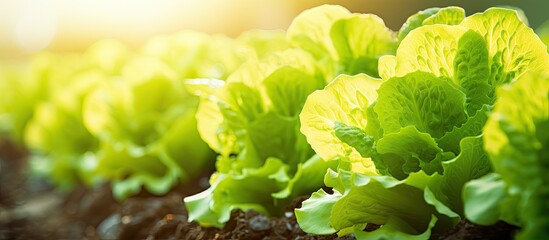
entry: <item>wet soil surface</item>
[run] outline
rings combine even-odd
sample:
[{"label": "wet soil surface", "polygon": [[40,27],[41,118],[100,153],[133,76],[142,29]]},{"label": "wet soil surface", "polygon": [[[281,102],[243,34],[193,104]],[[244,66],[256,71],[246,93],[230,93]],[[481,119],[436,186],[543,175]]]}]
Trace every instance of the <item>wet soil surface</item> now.
[{"label": "wet soil surface", "polygon": [[[187,221],[187,213],[183,204],[183,198],[204,190],[210,172],[206,172],[187,185],[179,186],[164,196],[155,196],[143,193],[119,203],[112,198],[110,186],[106,184],[93,189],[78,188],[66,194],[55,190],[42,179],[29,177],[26,160],[26,152],[7,142],[0,140],[0,239],[144,239],[148,240],[163,239],[229,239],[250,240],[254,239],[272,240],[295,239],[307,240],[320,239],[355,239],[352,235],[339,238],[335,235],[315,236],[307,234],[300,230],[292,210],[300,205],[306,196],[298,197],[288,208],[282,217],[268,217],[253,211],[244,212],[240,211],[233,212],[231,218],[224,228],[202,227],[195,223]],[[444,234],[432,236],[433,239],[511,239],[517,228],[503,223],[488,227],[479,226],[463,220],[452,230]],[[369,226],[374,230],[379,226]]]}]

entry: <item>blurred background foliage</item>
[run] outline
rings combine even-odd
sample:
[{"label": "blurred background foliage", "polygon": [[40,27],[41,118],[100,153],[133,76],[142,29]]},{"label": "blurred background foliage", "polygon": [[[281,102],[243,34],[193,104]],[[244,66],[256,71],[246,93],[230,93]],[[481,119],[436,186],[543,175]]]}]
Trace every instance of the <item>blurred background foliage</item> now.
[{"label": "blurred background foliage", "polygon": [[0,58],[2,62],[26,59],[39,50],[66,51],[82,51],[100,39],[109,38],[119,39],[130,46],[139,46],[152,36],[172,33],[185,29],[189,29],[209,33],[219,33],[235,36],[247,29],[286,29],[293,18],[302,10],[323,4],[339,4],[354,12],[373,13],[383,18],[387,25],[394,30],[398,30],[407,17],[420,10],[430,7],[457,5],[464,8],[468,14],[481,11],[493,6],[512,6],[522,9],[528,17],[530,25],[535,29],[548,19],[549,1],[529,0],[464,1],[446,0],[336,0],[332,1],[320,0],[199,0],[67,0],[0,0]]}]

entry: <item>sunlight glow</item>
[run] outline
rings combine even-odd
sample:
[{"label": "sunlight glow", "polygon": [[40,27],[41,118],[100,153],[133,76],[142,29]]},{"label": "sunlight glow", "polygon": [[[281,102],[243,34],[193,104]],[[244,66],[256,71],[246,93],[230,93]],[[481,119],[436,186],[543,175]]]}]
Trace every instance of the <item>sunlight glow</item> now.
[{"label": "sunlight glow", "polygon": [[31,1],[21,12],[16,21],[13,36],[17,45],[25,52],[32,53],[39,51],[47,47],[54,39],[57,25],[52,6],[48,6],[45,1]]}]

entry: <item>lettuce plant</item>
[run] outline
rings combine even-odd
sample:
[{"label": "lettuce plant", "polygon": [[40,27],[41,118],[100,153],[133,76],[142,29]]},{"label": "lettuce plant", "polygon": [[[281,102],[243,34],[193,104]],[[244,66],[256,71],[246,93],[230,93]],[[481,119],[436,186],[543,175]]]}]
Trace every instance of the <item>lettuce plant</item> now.
[{"label": "lettuce plant", "polygon": [[[22,141],[32,151],[31,160],[32,167],[35,172],[49,176],[55,184],[63,189],[69,189],[80,181],[89,186],[98,182],[102,179],[94,173],[94,153],[97,149],[98,141],[83,124],[82,114],[82,104],[88,93],[100,85],[105,80],[105,76],[116,73],[119,69],[120,63],[130,55],[128,49],[120,43],[113,41],[103,41],[96,44],[83,54],[60,54],[44,53],[38,56],[33,60],[27,87],[35,92],[28,92],[36,96],[28,96],[28,99],[34,99],[29,108],[23,109],[32,117],[27,121],[19,121],[23,129]],[[26,98],[27,94],[19,93],[19,98]]]},{"label": "lettuce plant", "polygon": [[549,78],[545,75],[533,72],[520,77],[514,82],[499,88],[496,93],[497,97],[493,112],[488,121],[484,130],[484,147],[496,172],[466,184],[464,192],[466,218],[476,223],[487,225],[493,224],[500,220],[522,226],[522,231],[517,235],[517,239],[544,239],[549,237],[549,217],[547,217],[549,193],[547,173],[549,160],[548,150],[549,138],[546,134],[549,128]]},{"label": "lettuce plant", "polygon": [[336,162],[323,161],[315,154],[300,131],[299,114],[308,95],[314,91],[321,88],[337,74],[364,70],[377,75],[377,60],[382,54],[393,53],[396,45],[396,38],[377,16],[366,14],[352,14],[347,10],[338,6],[325,5],[302,12],[293,22],[286,33],[288,49],[276,51],[250,60],[230,75],[226,82],[202,79],[189,82],[191,87],[202,96],[197,115],[199,132],[204,140],[219,154],[216,165],[217,171],[210,179],[211,187],[202,193],[186,198],[185,202],[189,212],[189,218],[207,226],[221,226],[228,220],[233,209],[253,209],[268,215],[280,215],[287,203],[297,196],[309,193],[322,186],[322,177],[319,173],[335,167]]},{"label": "lettuce plant", "polygon": [[347,74],[366,73],[372,76],[378,76],[377,68],[378,60],[382,55],[394,53],[397,43],[396,34],[386,27],[382,19],[375,15],[352,13],[340,6],[334,5],[322,5],[305,11],[295,18],[288,29],[287,36],[292,45],[310,52],[323,67],[322,69],[329,78],[341,74]]},{"label": "lettuce plant", "polygon": [[189,218],[207,226],[221,226],[228,220],[233,209],[253,209],[269,215],[280,215],[287,202],[297,195],[307,193],[320,186],[323,178],[315,173],[325,171],[331,164],[316,157],[300,132],[298,114],[308,94],[324,86],[324,76],[320,75],[314,59],[306,52],[298,49],[291,49],[271,55],[263,60],[247,61],[224,82],[215,80],[197,82],[193,80],[193,88],[201,91],[202,98],[197,113],[198,129],[203,139],[219,154],[216,165],[217,171],[210,179],[211,187],[202,193],[186,198],[185,202],[189,212]]},{"label": "lettuce plant", "polygon": [[158,60],[144,57],[137,57],[127,62],[120,76],[114,77],[100,87],[90,93],[84,102],[82,111],[84,124],[89,131],[100,140],[100,148],[97,152],[97,173],[105,178],[113,181],[113,194],[120,200],[140,191],[142,186],[149,192],[156,194],[164,194],[174,185],[182,181],[186,181],[202,170],[212,157],[206,144],[201,141],[196,130],[196,121],[193,116],[196,110],[197,99],[185,91],[182,81],[177,79],[173,70]]},{"label": "lettuce plant", "polygon": [[[379,79],[363,74],[352,76],[341,75],[323,90],[315,92],[309,96],[300,115],[302,132],[320,157],[329,160],[339,160],[339,170],[326,173],[325,183],[334,189],[330,195],[321,189],[310,197],[296,213],[300,225],[306,232],[324,234],[337,232],[344,234],[352,232],[359,238],[369,239],[404,238],[428,239],[431,232],[450,228],[465,215],[461,193],[465,183],[483,176],[492,171],[489,157],[484,151],[482,137],[483,129],[497,99],[495,89],[514,81],[528,71],[547,73],[549,60],[546,47],[533,32],[519,18],[514,10],[495,8],[465,18],[462,9],[453,7],[442,9],[429,9],[410,17],[399,33],[399,45],[395,55],[386,55],[379,59]],[[362,231],[368,223],[382,226],[373,232]]]},{"label": "lettuce plant", "polygon": [[252,46],[221,36],[214,36],[193,32],[184,32],[174,35],[157,37],[146,43],[135,56],[124,63],[119,74],[110,76],[110,80],[94,91],[90,92],[84,103],[83,116],[85,127],[100,140],[100,147],[96,154],[97,162],[96,173],[112,181],[114,196],[118,199],[123,199],[138,192],[143,188],[147,191],[156,194],[165,194],[176,184],[187,181],[211,165],[214,159],[211,151],[206,143],[200,139],[197,129],[196,113],[198,104],[198,97],[190,93],[185,86],[184,80],[198,78],[224,78],[238,66],[245,58],[256,54]]}]

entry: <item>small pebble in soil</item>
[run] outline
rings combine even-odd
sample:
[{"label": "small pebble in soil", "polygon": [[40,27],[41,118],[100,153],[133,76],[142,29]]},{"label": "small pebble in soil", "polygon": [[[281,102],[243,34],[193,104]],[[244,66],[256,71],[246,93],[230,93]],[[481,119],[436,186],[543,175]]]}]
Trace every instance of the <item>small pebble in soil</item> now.
[{"label": "small pebble in soil", "polygon": [[248,221],[248,225],[249,224],[251,229],[255,231],[264,231],[270,229],[270,225],[269,224],[270,222],[268,218],[262,215],[258,215],[253,217]]},{"label": "small pebble in soil", "polygon": [[110,216],[102,222],[99,225],[97,229],[97,235],[98,235],[100,239],[117,239],[120,234],[121,217],[119,214],[115,213]]}]

